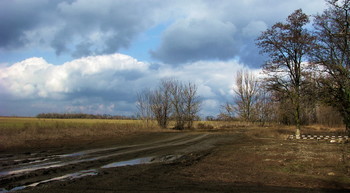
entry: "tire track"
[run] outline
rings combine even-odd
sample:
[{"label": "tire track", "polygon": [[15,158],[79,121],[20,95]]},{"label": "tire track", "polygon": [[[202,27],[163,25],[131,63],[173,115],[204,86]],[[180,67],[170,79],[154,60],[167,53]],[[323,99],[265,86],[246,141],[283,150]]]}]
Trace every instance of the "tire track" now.
[{"label": "tire track", "polygon": [[[107,148],[103,148],[93,149],[66,154],[58,155],[52,155],[44,159],[39,156],[37,160],[34,158],[29,158],[33,161],[20,165],[16,165],[6,169],[6,170],[0,169],[0,180],[16,177],[40,170],[49,170],[54,168],[58,168],[70,165],[79,164],[86,162],[91,162],[100,160],[109,159],[114,157],[123,156],[135,153],[139,153],[147,151],[168,148],[174,146],[179,146],[188,144],[198,142],[208,136],[208,134],[183,134],[181,135],[173,136],[166,139],[159,140],[154,142],[142,144],[130,145]],[[169,152],[170,155],[173,152]]]}]

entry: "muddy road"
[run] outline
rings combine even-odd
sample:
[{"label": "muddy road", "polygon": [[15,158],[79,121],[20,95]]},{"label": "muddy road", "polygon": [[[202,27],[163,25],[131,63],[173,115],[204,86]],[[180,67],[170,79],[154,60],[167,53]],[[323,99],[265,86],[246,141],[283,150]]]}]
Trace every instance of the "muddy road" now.
[{"label": "muddy road", "polygon": [[227,132],[163,132],[141,133],[115,139],[80,142],[75,145],[63,145],[55,148],[23,149],[5,152],[0,152],[0,193],[11,192],[120,192],[349,192],[350,186],[350,153],[348,145],[338,145],[316,142],[303,142],[270,138],[258,138],[247,135],[245,130],[236,130]]},{"label": "muddy road", "polygon": [[77,151],[73,151],[69,149],[62,148],[55,150],[47,151],[43,150],[12,154],[0,154],[0,192],[24,190],[32,190],[42,185],[57,182],[68,181],[86,177],[100,175],[105,171],[111,168],[144,164],[164,163],[165,164],[175,162],[190,153],[203,151],[212,148],[218,142],[218,138],[206,133],[162,133],[136,137],[114,144],[105,144],[95,148],[88,148]]}]

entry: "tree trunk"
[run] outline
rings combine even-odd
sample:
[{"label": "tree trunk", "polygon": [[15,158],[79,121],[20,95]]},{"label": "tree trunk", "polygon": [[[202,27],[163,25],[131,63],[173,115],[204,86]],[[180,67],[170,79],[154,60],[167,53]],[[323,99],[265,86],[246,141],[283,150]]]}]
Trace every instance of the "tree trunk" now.
[{"label": "tree trunk", "polygon": [[299,138],[301,134],[301,130],[300,115],[300,107],[297,107],[296,112],[295,110],[295,114],[296,130],[296,136],[299,136]]},{"label": "tree trunk", "polygon": [[300,109],[300,96],[299,89],[297,89],[295,99],[296,100],[295,103],[295,113],[294,113],[296,128],[296,136],[299,136],[300,138],[301,132],[301,127],[300,114],[301,116]]},{"label": "tree trunk", "polygon": [[350,115],[349,113],[342,113],[346,115],[343,115],[344,119],[343,117],[344,120],[343,121],[345,125],[346,129],[346,133],[348,137],[349,136],[350,138],[350,119],[349,115]]}]

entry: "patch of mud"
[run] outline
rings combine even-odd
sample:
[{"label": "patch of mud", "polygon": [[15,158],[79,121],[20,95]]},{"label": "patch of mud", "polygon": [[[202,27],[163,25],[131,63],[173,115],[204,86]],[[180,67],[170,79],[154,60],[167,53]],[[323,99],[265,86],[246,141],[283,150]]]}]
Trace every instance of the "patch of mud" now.
[{"label": "patch of mud", "polygon": [[90,170],[85,170],[77,172],[71,174],[67,174],[59,177],[52,178],[47,180],[42,180],[44,181],[37,182],[27,185],[20,186],[13,188],[9,190],[3,189],[5,188],[0,189],[0,193],[14,192],[16,191],[25,189],[31,187],[35,187],[39,185],[56,181],[60,181],[71,180],[88,176],[93,176],[98,174],[98,172],[96,169],[92,169]]},{"label": "patch of mud", "polygon": [[[25,189],[31,187],[35,187],[39,185],[57,181],[64,181],[76,179],[85,177],[90,176],[94,176],[99,174],[99,170],[97,169],[90,169],[88,170],[84,170],[77,172],[45,180],[33,183],[26,185],[15,187],[9,190],[2,188],[0,188],[0,193],[14,192],[16,191]],[[130,160],[115,162],[99,167],[102,169],[106,169],[118,167],[131,166],[139,165],[144,164],[159,163],[163,162],[165,163],[169,163],[174,161],[182,157],[182,155],[164,155],[166,156],[150,157],[144,157]]]},{"label": "patch of mud", "polygon": [[[65,181],[88,176],[101,175],[105,176],[109,168],[147,164],[160,163],[172,164],[183,159],[183,155],[211,147],[209,144],[215,143],[215,141],[211,141],[211,134],[203,133],[188,134],[190,133],[177,134],[169,133],[162,138],[154,140],[147,139],[147,142],[135,144],[133,141],[107,147],[87,149],[80,151],[65,152],[60,150],[59,152],[56,151],[21,154],[5,154],[1,155],[0,166],[0,193],[11,192],[37,186],[41,184],[57,181]],[[150,135],[149,138],[155,137]]]},{"label": "patch of mud", "polygon": [[[97,161],[127,154],[140,152],[154,149],[174,146],[178,146],[198,141],[202,139],[208,135],[200,135],[195,137],[190,136],[190,138],[175,138],[180,140],[175,140],[175,141],[171,138],[168,143],[167,140],[162,140],[159,146],[158,142],[152,143],[158,145],[146,146],[140,146],[142,145],[132,146],[118,147],[98,149],[94,149],[86,151],[77,152],[69,154],[65,154],[57,156],[52,156],[44,161],[48,162],[37,164],[30,164],[20,165],[15,168],[8,169],[0,172],[0,178],[9,176],[14,175],[18,175],[44,169],[51,169],[70,165],[79,164],[85,162]],[[113,151],[116,150],[122,150],[120,149],[126,150],[121,152],[119,151]],[[35,163],[35,160],[32,160],[31,163]],[[133,149],[132,147],[136,147],[138,146],[140,147]],[[42,160],[38,160],[36,161],[43,162]],[[131,148],[130,150],[126,147]],[[102,154],[96,154],[99,153],[104,153]]]}]

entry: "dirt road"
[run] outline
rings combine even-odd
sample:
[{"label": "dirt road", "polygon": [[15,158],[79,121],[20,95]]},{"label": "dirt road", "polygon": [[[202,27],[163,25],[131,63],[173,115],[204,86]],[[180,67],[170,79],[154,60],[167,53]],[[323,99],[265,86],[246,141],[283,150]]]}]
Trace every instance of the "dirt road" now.
[{"label": "dirt road", "polygon": [[3,154],[0,158],[0,192],[13,191],[36,187],[41,185],[58,181],[65,181],[91,176],[100,175],[102,171],[111,168],[129,165],[147,164],[154,163],[170,163],[189,153],[210,149],[216,141],[208,134],[202,133],[163,133],[146,136],[143,136],[147,139],[129,139],[125,142],[121,142],[111,146],[97,148],[87,149],[75,152],[69,152],[69,149],[65,150],[60,149],[55,151],[45,152],[47,151],[32,152],[28,152],[20,154]]},{"label": "dirt road", "polygon": [[[344,182],[338,182],[333,179],[321,178],[310,175],[297,175],[280,173],[291,163],[291,156],[283,153],[297,148],[300,145],[294,142],[277,140],[253,139],[240,132],[158,132],[140,134],[124,138],[86,143],[73,147],[64,145],[58,148],[42,149],[0,153],[0,193],[11,191],[20,192],[153,192],[347,192],[349,185]],[[306,153],[306,147],[313,149],[313,144],[302,145]],[[274,161],[278,155],[278,161]],[[331,184],[335,181],[339,184]]]}]

